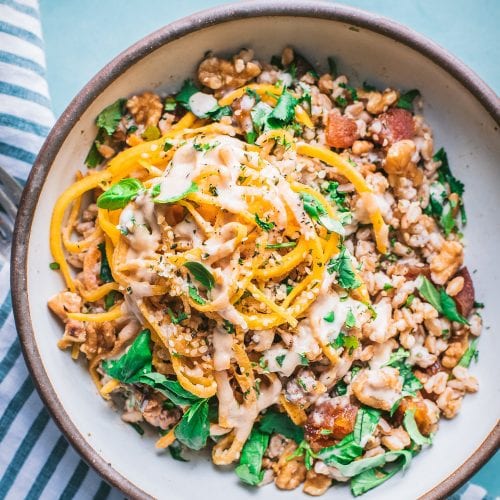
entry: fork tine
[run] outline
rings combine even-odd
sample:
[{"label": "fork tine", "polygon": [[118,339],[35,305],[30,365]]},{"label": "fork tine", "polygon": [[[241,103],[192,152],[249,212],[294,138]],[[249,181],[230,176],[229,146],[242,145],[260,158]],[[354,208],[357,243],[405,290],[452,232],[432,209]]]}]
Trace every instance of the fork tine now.
[{"label": "fork tine", "polygon": [[11,238],[13,233],[13,220],[10,220],[2,214],[0,214],[0,247],[1,245],[1,241],[2,239],[8,242]]},{"label": "fork tine", "polygon": [[5,187],[6,194],[11,201],[15,208],[18,206],[21,198],[22,190],[23,190],[20,184],[9,174],[0,166],[0,181]]},{"label": "fork tine", "polygon": [[9,197],[3,190],[0,190],[0,207],[3,208],[6,213],[11,219],[13,221],[15,220],[16,216],[17,209],[16,206]]}]

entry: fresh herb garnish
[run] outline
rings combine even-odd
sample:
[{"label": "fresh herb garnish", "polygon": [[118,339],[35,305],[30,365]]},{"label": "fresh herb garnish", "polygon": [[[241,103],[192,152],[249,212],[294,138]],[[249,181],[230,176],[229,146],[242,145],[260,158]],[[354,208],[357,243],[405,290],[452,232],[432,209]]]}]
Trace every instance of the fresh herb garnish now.
[{"label": "fresh herb garnish", "polygon": [[174,313],[170,307],[166,307],[168,308],[166,309],[172,323],[172,324],[176,325],[181,323],[183,321],[189,317],[184,311],[177,316]]},{"label": "fresh herb garnish", "polygon": [[279,433],[288,438],[293,440],[299,444],[304,438],[304,431],[302,427],[300,427],[293,423],[286,413],[280,413],[276,411],[268,410],[261,419],[258,425],[262,432],[265,432],[269,434],[275,433]]},{"label": "fresh herb garnish", "polygon": [[168,447],[171,457],[176,460],[178,461],[187,462],[189,461],[183,457],[182,454],[182,447],[178,441],[176,440]]},{"label": "fresh herb garnish", "polygon": [[103,130],[110,136],[115,132],[122,117],[123,113],[123,106],[125,102],[125,99],[118,99],[117,101],[103,109],[99,114],[96,119],[96,125]]},{"label": "fresh herb garnish", "polygon": [[271,231],[275,226],[275,223],[271,221],[265,221],[260,218],[258,214],[255,214],[255,221],[258,226],[262,229],[267,232]]},{"label": "fresh herb garnish", "polygon": [[271,128],[283,128],[290,124],[293,120],[295,115],[295,107],[300,101],[285,89],[278,100],[276,105],[267,118],[267,122]]},{"label": "fresh herb garnish", "polygon": [[427,277],[421,275],[421,283],[418,289],[423,298],[436,309],[438,313],[442,314],[449,319],[463,324],[469,324],[466,318],[459,314],[454,299],[447,294],[444,288],[437,289]]},{"label": "fresh herb garnish", "polygon": [[229,321],[226,319],[224,319],[223,322],[223,327],[226,332],[230,334],[234,334],[235,332],[235,328],[233,324]]},{"label": "fresh herb garnish", "polygon": [[353,268],[351,259],[347,251],[346,247],[342,246],[341,250],[338,255],[333,258],[329,261],[327,269],[331,275],[335,271],[337,281],[340,286],[345,289],[350,290],[358,288],[361,286],[361,282],[357,277]]},{"label": "fresh herb garnish", "polygon": [[188,410],[184,414],[180,422],[176,427],[174,433],[178,441],[193,450],[199,450],[205,447],[207,439],[209,435],[208,404],[208,399],[201,399],[190,406]]},{"label": "fresh herb garnish", "polygon": [[208,290],[211,290],[215,285],[215,280],[213,276],[209,270],[204,265],[199,262],[192,261],[188,261],[184,263],[184,267],[186,267],[194,278],[200,283]]},{"label": "fresh herb garnish", "polygon": [[340,88],[344,88],[349,93],[352,100],[352,101],[356,101],[360,100],[358,98],[357,91],[355,88],[344,83],[339,83],[339,86]]},{"label": "fresh herb garnish", "polygon": [[258,426],[254,426],[252,431],[241,452],[239,464],[236,468],[235,471],[239,478],[245,483],[254,486],[258,485],[262,481],[264,473],[262,470],[262,460],[269,443],[270,435],[260,430]]},{"label": "fresh herb garnish", "polygon": [[280,367],[283,367],[283,363],[286,357],[285,353],[277,356],[276,355],[275,359],[277,363]]},{"label": "fresh herb garnish", "polygon": [[[176,102],[178,103],[186,109],[194,113],[199,118],[206,118],[208,117],[218,122],[223,116],[225,116],[232,114],[231,109],[229,106],[220,107],[217,102],[214,96],[210,94],[206,94],[200,91],[194,84],[192,80],[185,80],[184,84],[179,92],[175,97]],[[195,94],[203,94],[202,98],[208,101],[208,105],[212,104],[212,106],[207,112],[201,112],[197,109],[192,107],[192,99]]]},{"label": "fresh herb garnish", "polygon": [[138,196],[144,189],[142,183],[138,180],[134,178],[126,178],[113,185],[99,196],[97,200],[97,207],[110,210],[116,210],[124,207]]},{"label": "fresh herb garnish", "polygon": [[336,78],[338,74],[337,65],[335,59],[332,57],[328,57],[327,59],[329,70],[329,72],[332,77],[332,78]]},{"label": "fresh herb garnish", "polygon": [[196,303],[200,305],[202,305],[206,304],[206,300],[202,297],[200,296],[198,291],[196,287],[195,286],[190,284],[188,287],[188,292],[191,299]]},{"label": "fresh herb garnish", "polygon": [[323,318],[323,320],[327,322],[332,323],[335,321],[335,315],[334,311],[330,311],[330,312],[326,314]]},{"label": "fresh herb garnish", "polygon": [[478,354],[477,346],[478,342],[478,338],[474,338],[470,343],[469,346],[459,361],[457,365],[468,368],[472,360],[473,359],[477,360]]},{"label": "fresh herb garnish", "polygon": [[311,470],[313,466],[314,462],[314,458],[316,458],[316,454],[312,450],[307,440],[303,440],[295,450],[295,451],[286,458],[286,461],[289,461],[297,457],[303,457],[305,466],[307,470]]},{"label": "fresh herb garnish", "polygon": [[418,96],[420,96],[420,93],[418,89],[412,89],[405,93],[401,94],[399,99],[397,102],[396,107],[399,108],[405,109],[411,111],[413,110],[413,103],[414,99]]},{"label": "fresh herb garnish", "polygon": [[347,313],[345,324],[346,327],[348,328],[352,328],[356,326],[356,319],[352,311],[352,309],[349,309]]},{"label": "fresh herb garnish", "polygon": [[344,228],[340,222],[330,217],[327,211],[319,201],[309,193],[303,192],[299,194],[303,203],[304,209],[311,219],[315,221],[324,227],[330,232],[334,232],[344,236],[345,233]]},{"label": "fresh herb garnish", "polygon": [[349,354],[352,354],[353,350],[359,347],[359,340],[354,336],[350,336],[346,335],[342,332],[340,332],[334,341],[330,342],[330,346],[337,349],[342,347],[349,351]]},{"label": "fresh herb garnish", "polygon": [[52,270],[59,270],[60,268],[60,264],[57,262],[52,262],[49,264],[49,268]]}]

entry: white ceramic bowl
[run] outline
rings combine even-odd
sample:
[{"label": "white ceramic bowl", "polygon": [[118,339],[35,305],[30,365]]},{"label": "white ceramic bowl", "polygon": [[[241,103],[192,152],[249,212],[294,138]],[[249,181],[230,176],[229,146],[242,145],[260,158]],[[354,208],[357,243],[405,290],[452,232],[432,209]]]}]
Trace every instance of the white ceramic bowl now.
[{"label": "white ceramic bowl", "polygon": [[[94,118],[102,108],[119,98],[146,89],[175,91],[194,70],[207,50],[229,55],[243,47],[251,47],[264,61],[289,43],[324,70],[327,56],[334,56],[344,72],[359,82],[365,79],[381,87],[419,88],[425,100],[425,115],[435,132],[435,144],[446,148],[454,171],[466,184],[465,204],[470,218],[465,237],[467,266],[474,271],[478,300],[485,302],[484,318],[485,328],[480,343],[479,363],[471,368],[481,384],[480,392],[466,397],[458,418],[443,422],[432,447],[417,455],[405,475],[398,475],[365,497],[391,499],[446,496],[468,478],[495,450],[500,432],[495,428],[499,411],[499,372],[498,367],[500,310],[497,297],[500,274],[498,259],[500,244],[500,183],[498,125],[500,113],[496,96],[472,72],[440,48],[403,27],[385,19],[342,6],[305,1],[243,3],[211,10],[176,22],[147,37],[117,57],[85,87],[59,119],[44,146],[30,176],[19,213],[13,256],[13,293],[16,318],[26,358],[40,392],[58,424],[81,455],[107,479],[130,497],[152,497],[185,500],[224,498],[294,499],[307,497],[299,490],[283,493],[272,486],[251,490],[242,486],[233,472],[215,468],[207,458],[194,459],[188,463],[175,462],[168,456],[157,456],[152,439],[138,437],[101,399],[84,368],[55,346],[62,328],[47,309],[46,300],[64,286],[58,274],[49,269],[50,256],[48,240],[50,213],[58,195],[71,183],[95,135]],[[336,486],[326,497],[351,498],[348,487]]]}]

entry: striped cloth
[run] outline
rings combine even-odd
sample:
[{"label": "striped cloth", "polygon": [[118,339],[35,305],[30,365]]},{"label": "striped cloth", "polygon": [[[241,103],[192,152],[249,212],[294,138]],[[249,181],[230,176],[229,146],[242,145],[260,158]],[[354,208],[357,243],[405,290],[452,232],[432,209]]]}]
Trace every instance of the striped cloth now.
[{"label": "striped cloth", "polygon": [[[23,359],[13,319],[9,286],[9,264],[3,261],[0,265],[0,493],[0,499],[59,499],[120,498],[120,494],[103,481],[78,455],[69,445],[49,416],[33,386]],[[45,74],[44,49],[37,0],[0,0],[0,164],[21,181],[25,180],[38,151],[54,122]]]},{"label": "striped cloth", "polygon": [[[0,499],[106,499],[117,499],[122,497],[84,463],[66,441],[50,418],[33,386],[22,357],[13,319],[9,283],[9,263],[0,261],[0,495]],[[0,164],[19,180],[24,181],[40,147],[54,121],[45,74],[44,51],[37,0],[0,0]],[[452,500],[469,500],[492,499],[483,488],[469,483],[452,496]]]}]

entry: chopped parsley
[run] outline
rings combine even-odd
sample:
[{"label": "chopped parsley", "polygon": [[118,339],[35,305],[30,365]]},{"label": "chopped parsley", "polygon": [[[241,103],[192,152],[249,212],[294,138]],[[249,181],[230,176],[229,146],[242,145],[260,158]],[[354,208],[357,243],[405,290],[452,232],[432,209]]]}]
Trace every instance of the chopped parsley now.
[{"label": "chopped parsley", "polygon": [[342,246],[340,253],[329,261],[327,269],[331,275],[335,271],[338,284],[343,288],[349,290],[355,289],[361,287],[361,282],[357,277],[352,265],[352,262],[345,246]]},{"label": "chopped parsley", "polygon": [[399,108],[405,109],[411,111],[413,110],[413,102],[416,97],[420,96],[420,93],[418,89],[412,89],[405,93],[401,94],[399,99],[397,102],[396,107]]},{"label": "chopped parsley", "polygon": [[255,221],[258,226],[262,229],[267,232],[271,231],[275,226],[275,223],[271,221],[265,221],[261,219],[258,215],[259,214],[255,214]]},{"label": "chopped parsley", "polygon": [[335,315],[334,311],[331,311],[323,317],[323,320],[327,322],[332,323],[335,321]]}]

